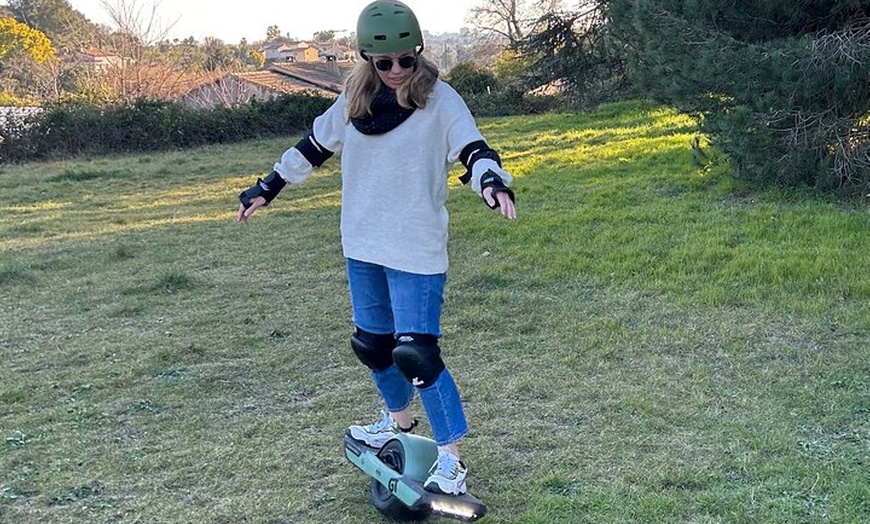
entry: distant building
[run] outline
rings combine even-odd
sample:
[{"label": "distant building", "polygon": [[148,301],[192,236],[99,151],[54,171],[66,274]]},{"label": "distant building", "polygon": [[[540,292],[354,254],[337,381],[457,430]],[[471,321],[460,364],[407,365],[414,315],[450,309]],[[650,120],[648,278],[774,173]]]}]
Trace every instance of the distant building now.
[{"label": "distant building", "polygon": [[195,87],[182,96],[181,101],[186,106],[197,108],[224,106],[230,107],[249,102],[254,99],[266,100],[282,94],[301,93],[308,93],[328,98],[335,98],[343,90],[345,77],[349,69],[348,65],[341,67],[336,62],[328,63],[312,62],[310,63],[273,63],[266,69],[254,72],[230,73]]},{"label": "distant building", "polygon": [[332,62],[326,63],[316,62],[298,63],[270,64],[269,70],[280,74],[290,79],[311,84],[337,95],[343,91],[346,78],[354,64],[349,62]]},{"label": "distant building", "polygon": [[319,56],[320,52],[318,48],[306,42],[298,42],[291,44],[282,43],[276,44],[271,44],[263,48],[266,63],[281,62],[316,62],[320,60]]},{"label": "distant building", "polygon": [[337,43],[333,43],[322,46],[319,55],[320,62],[343,61],[351,61],[355,59],[357,55],[356,51],[350,47]]},{"label": "distant building", "polygon": [[78,63],[94,71],[103,72],[112,68],[116,68],[124,66],[127,62],[124,58],[112,52],[94,48],[79,50],[74,53],[74,60]]},{"label": "distant building", "polygon": [[292,55],[291,47],[283,43],[271,44],[266,46],[262,49],[266,62],[288,61]]}]

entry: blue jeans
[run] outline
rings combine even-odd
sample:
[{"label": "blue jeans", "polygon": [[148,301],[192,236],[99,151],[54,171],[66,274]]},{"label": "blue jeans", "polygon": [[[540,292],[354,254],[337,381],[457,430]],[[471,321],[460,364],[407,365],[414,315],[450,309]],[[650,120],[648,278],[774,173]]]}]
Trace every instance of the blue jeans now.
[{"label": "blue jeans", "polygon": [[[424,275],[409,273],[347,258],[347,269],[354,323],[363,330],[375,334],[413,333],[441,336],[440,323],[446,274]],[[457,441],[467,433],[467,425],[456,384],[446,368],[431,385],[420,389],[420,396],[437,444],[444,445]],[[394,364],[385,370],[372,373],[373,379],[389,411],[394,412],[405,410],[412,402],[415,389]]]}]

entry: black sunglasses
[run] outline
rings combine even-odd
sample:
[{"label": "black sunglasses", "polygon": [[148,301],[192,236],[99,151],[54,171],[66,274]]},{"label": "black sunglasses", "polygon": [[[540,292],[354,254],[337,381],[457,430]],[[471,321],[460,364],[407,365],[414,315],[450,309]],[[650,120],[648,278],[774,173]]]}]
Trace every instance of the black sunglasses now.
[{"label": "black sunglasses", "polygon": [[[404,69],[408,69],[413,67],[417,61],[416,55],[409,55],[399,58],[397,61],[400,67]],[[388,58],[374,60],[375,67],[382,72],[386,72],[392,69],[394,61]]]}]

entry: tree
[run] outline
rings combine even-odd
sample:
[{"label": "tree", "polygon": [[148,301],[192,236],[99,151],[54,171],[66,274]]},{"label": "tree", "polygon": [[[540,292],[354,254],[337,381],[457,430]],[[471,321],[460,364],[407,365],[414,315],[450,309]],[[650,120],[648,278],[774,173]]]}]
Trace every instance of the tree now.
[{"label": "tree", "polygon": [[611,38],[606,16],[606,0],[584,0],[575,11],[551,12],[538,19],[525,38],[514,47],[519,53],[514,60],[524,64],[518,75],[529,90],[544,87],[557,87],[569,96],[575,105],[582,107],[594,106],[607,101],[613,101],[633,95],[626,70],[626,52],[623,45]]},{"label": "tree", "polygon": [[525,38],[536,20],[548,13],[559,10],[562,4],[561,0],[484,0],[471,9],[467,21],[483,31],[506,39],[509,45],[513,46]]},{"label": "tree", "polygon": [[11,18],[1,18],[0,23],[0,64],[16,54],[24,54],[30,57],[34,62],[42,64],[55,55],[55,51],[48,37],[43,33]]},{"label": "tree", "polygon": [[204,39],[202,46],[206,56],[205,67],[206,71],[216,71],[229,69],[238,63],[231,48],[225,46],[221,40],[210,37]]},{"label": "tree", "polygon": [[497,82],[494,74],[479,66],[471,62],[462,62],[451,69],[448,75],[447,80],[451,85],[455,89],[464,97],[477,94],[487,93],[497,89]]},{"label": "tree", "polygon": [[[87,73],[79,75],[78,78],[98,82],[101,86],[110,85],[116,101],[131,104],[141,99],[162,100],[175,97],[182,90],[191,83],[193,77],[205,75],[205,65],[209,58],[192,38],[176,44],[168,43],[166,38],[174,23],[163,23],[158,17],[159,4],[155,3],[143,5],[136,0],[100,0],[113,22],[113,29],[103,45],[118,56],[107,68],[98,75]],[[90,92],[102,92],[102,89],[90,89]],[[212,56],[212,60],[216,63],[221,60]],[[178,52],[183,49],[192,53]]]},{"label": "tree", "polygon": [[46,35],[41,32],[11,18],[0,18],[0,89],[8,100],[17,99],[28,104],[38,103],[39,100],[53,95],[57,92],[56,71],[60,63],[56,58],[55,51]]},{"label": "tree", "polygon": [[237,46],[232,48],[235,55],[235,60],[243,68],[250,68],[259,69],[265,64],[265,53],[257,47],[249,45],[246,39],[242,38]]},{"label": "tree", "polygon": [[870,190],[870,92],[870,20],[866,13],[866,2],[855,0],[817,0],[811,3],[774,0],[768,2],[699,0],[689,3],[678,0],[609,0],[609,14],[615,35],[628,46],[632,78],[638,87],[656,98],[697,116],[703,130],[709,134],[726,154],[734,175],[758,183],[831,189],[840,186]]},{"label": "tree", "polygon": [[100,32],[99,28],[88,21],[83,14],[73,9],[66,0],[9,0],[8,4],[10,10],[18,21],[23,23],[46,34],[57,48],[77,48],[94,42],[98,39]]},{"label": "tree", "polygon": [[279,27],[276,25],[270,25],[266,31],[266,41],[271,42],[275,41],[281,38],[281,33]]},{"label": "tree", "polygon": [[318,31],[313,34],[313,39],[318,43],[327,43],[333,40],[337,32],[333,30],[325,30],[323,31]]}]

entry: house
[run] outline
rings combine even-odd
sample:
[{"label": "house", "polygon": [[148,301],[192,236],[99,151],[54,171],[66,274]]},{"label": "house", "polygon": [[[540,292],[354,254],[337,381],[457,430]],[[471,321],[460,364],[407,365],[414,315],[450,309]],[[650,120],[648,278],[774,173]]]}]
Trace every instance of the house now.
[{"label": "house", "polygon": [[191,89],[181,98],[181,102],[188,107],[205,108],[220,106],[230,107],[249,102],[253,99],[266,100],[282,94],[299,93],[308,93],[328,98],[335,98],[344,89],[344,77],[349,69],[337,67],[335,63],[326,64],[316,62],[312,63],[294,63],[272,64],[266,69],[253,72],[230,73],[209,81]]},{"label": "house", "polygon": [[293,62],[307,63],[310,62],[318,62],[320,52],[318,48],[305,42],[299,42],[293,52]]},{"label": "house", "polygon": [[338,94],[343,91],[345,80],[354,63],[344,62],[320,62],[316,61],[303,63],[275,63],[268,66],[269,70],[298,81],[305,82],[316,86],[321,89]]},{"label": "house", "polygon": [[212,79],[193,88],[181,97],[181,102],[189,107],[202,108],[218,106],[233,106],[246,103],[254,99],[267,99],[283,94],[304,92],[329,98],[335,98],[342,92],[346,76],[353,64],[332,62],[326,63],[316,62],[306,63],[287,62],[270,64],[266,69],[253,72],[231,73]]},{"label": "house", "polygon": [[278,43],[265,46],[263,49],[264,56],[267,63],[272,62],[278,62],[289,61],[293,50],[295,48],[283,43]]},{"label": "house", "polygon": [[351,47],[333,42],[322,47],[319,56],[320,62],[329,61],[351,61],[357,58],[357,52]]},{"label": "house", "polygon": [[263,48],[266,63],[281,62],[315,62],[319,61],[320,52],[318,48],[306,42],[299,42],[291,44],[282,43],[276,44],[271,44]]},{"label": "house", "polygon": [[92,70],[99,72],[103,72],[112,68],[116,68],[124,66],[127,62],[124,58],[112,52],[94,48],[78,50],[74,54],[74,61]]}]

